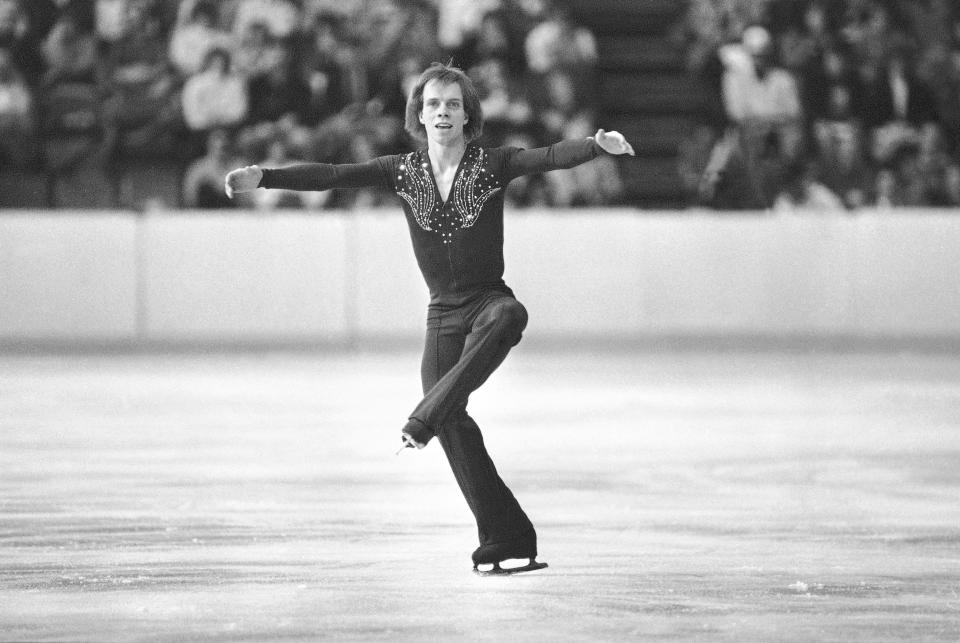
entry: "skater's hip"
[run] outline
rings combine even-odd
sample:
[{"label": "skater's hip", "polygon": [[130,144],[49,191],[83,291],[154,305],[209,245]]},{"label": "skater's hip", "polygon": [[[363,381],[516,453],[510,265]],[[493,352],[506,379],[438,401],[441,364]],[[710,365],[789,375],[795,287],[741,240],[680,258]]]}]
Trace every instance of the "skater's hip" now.
[{"label": "skater's hip", "polygon": [[427,309],[428,327],[432,319],[433,321],[446,314],[457,311],[464,311],[484,305],[494,299],[506,297],[515,299],[514,291],[503,282],[455,293],[439,294],[431,298]]}]

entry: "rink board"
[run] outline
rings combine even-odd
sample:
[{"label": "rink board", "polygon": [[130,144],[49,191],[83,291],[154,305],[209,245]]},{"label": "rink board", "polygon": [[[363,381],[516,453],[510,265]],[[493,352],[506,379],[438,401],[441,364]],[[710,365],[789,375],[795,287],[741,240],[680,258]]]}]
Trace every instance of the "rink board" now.
[{"label": "rink board", "polygon": [[[667,213],[615,210],[509,211],[505,224],[506,279],[530,312],[530,331],[556,342],[619,338],[744,336],[960,339],[960,217],[951,211],[808,213],[802,217],[765,214]],[[421,336],[428,294],[413,256],[406,224],[398,209],[366,212],[186,213],[4,212],[0,222],[0,348],[77,345],[149,346],[202,345],[346,345],[383,340],[407,341]]]}]

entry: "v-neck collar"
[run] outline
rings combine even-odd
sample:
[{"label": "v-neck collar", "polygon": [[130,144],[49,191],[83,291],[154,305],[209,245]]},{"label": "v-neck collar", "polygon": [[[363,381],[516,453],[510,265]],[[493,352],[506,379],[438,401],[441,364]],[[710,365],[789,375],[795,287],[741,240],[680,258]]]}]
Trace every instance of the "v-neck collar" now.
[{"label": "v-neck collar", "polygon": [[463,153],[459,161],[452,180],[450,184],[450,189],[445,199],[442,195],[433,170],[432,162],[430,158],[428,148],[423,148],[422,153],[424,160],[424,168],[429,178],[441,206],[441,208],[445,207],[453,193],[457,182],[461,174],[472,143],[467,143]]}]

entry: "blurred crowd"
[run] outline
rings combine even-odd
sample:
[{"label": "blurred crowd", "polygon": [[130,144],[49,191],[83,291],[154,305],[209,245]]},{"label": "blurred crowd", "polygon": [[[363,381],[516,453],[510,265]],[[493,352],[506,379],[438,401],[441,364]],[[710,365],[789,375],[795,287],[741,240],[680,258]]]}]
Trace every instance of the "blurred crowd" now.
[{"label": "blurred crowd", "polygon": [[685,26],[689,69],[710,88],[711,104],[708,118],[683,145],[680,156],[681,177],[690,202],[720,208],[818,209],[913,206],[940,207],[960,205],[960,4],[952,0],[691,0]]},{"label": "blurred crowd", "polygon": [[[0,0],[0,167],[38,171],[54,176],[92,168],[110,178],[131,164],[176,160],[180,169],[181,195],[174,207],[338,208],[377,205],[388,196],[372,190],[313,193],[255,192],[251,202],[228,201],[223,194],[223,176],[231,168],[255,163],[275,167],[300,161],[353,162],[412,149],[402,122],[407,89],[430,61],[452,62],[467,71],[480,87],[486,121],[483,144],[529,147],[595,132],[597,47],[592,34],[547,0]],[[602,162],[513,183],[506,197],[516,205],[572,206],[615,203],[623,193],[615,164]]]}]

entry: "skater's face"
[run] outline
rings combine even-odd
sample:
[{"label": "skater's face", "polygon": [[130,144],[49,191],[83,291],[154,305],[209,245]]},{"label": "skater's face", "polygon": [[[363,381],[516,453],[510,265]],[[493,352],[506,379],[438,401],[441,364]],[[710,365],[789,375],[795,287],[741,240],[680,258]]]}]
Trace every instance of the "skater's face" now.
[{"label": "skater's face", "polygon": [[459,83],[442,83],[437,80],[431,80],[424,86],[423,95],[423,105],[419,117],[420,123],[424,125],[428,139],[433,142],[445,144],[464,138],[464,126],[469,119],[465,112],[463,94]]}]

